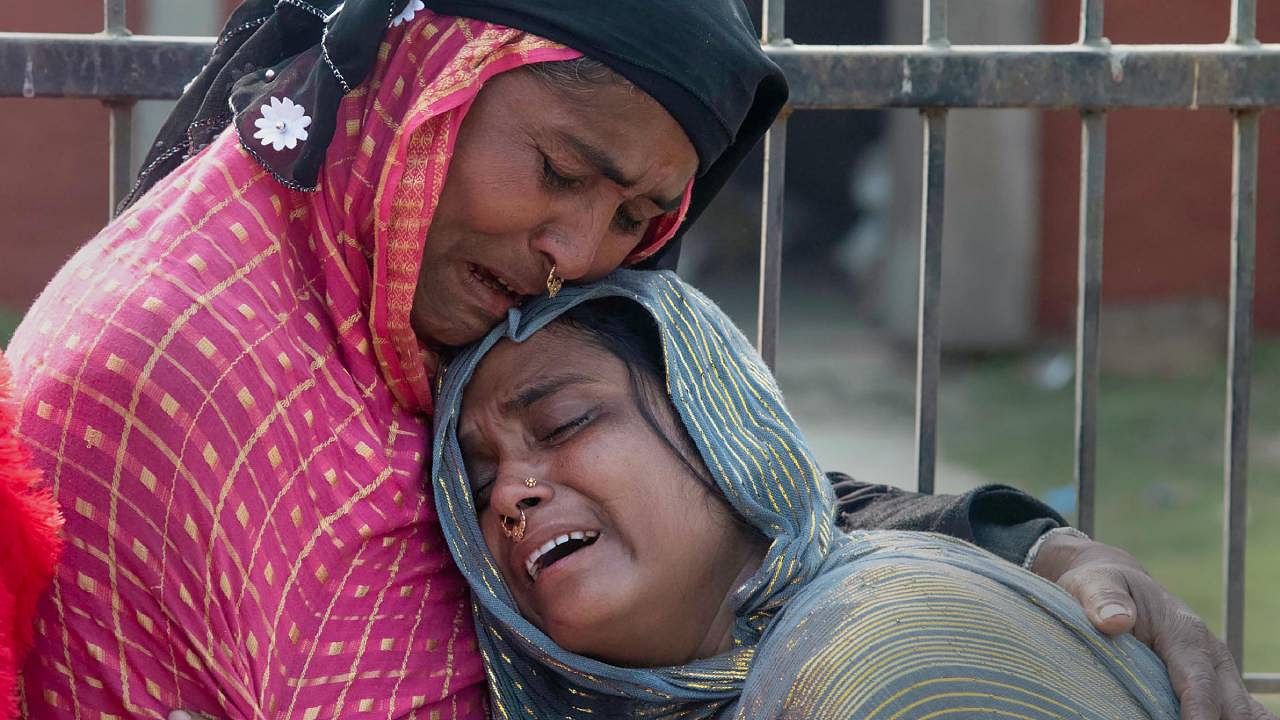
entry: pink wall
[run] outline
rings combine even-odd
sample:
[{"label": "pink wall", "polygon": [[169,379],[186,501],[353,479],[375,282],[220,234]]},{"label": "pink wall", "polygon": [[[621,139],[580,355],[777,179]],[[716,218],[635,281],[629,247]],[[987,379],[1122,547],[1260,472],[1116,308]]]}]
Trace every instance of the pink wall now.
[{"label": "pink wall", "polygon": [[[1184,297],[1228,297],[1232,121],[1226,111],[1126,110],[1111,113],[1108,120],[1103,302],[1155,301]],[[1046,112],[1042,145],[1043,170],[1038,312],[1041,329],[1051,333],[1066,333],[1074,326],[1080,135],[1077,112]],[[1170,0],[1155,10],[1147,3],[1109,3],[1106,8],[1106,34],[1114,43],[1221,43],[1228,31],[1229,5],[1228,1]],[[1280,113],[1263,114],[1260,147],[1255,315],[1259,329],[1280,331]],[[1074,3],[1045,3],[1045,42],[1073,42],[1077,36],[1078,10]],[[1280,3],[1259,3],[1259,36],[1263,41],[1280,42]]]}]

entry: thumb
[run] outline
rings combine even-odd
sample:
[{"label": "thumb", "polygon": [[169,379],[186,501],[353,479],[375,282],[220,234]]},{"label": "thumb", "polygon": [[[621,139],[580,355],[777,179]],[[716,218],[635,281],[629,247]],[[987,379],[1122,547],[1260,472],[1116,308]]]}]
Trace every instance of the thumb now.
[{"label": "thumb", "polygon": [[1108,635],[1117,635],[1132,632],[1136,621],[1136,607],[1127,584],[1118,572],[1096,569],[1087,571],[1070,571],[1060,579],[1060,584],[1066,589],[1081,603],[1091,624],[1098,630]]}]

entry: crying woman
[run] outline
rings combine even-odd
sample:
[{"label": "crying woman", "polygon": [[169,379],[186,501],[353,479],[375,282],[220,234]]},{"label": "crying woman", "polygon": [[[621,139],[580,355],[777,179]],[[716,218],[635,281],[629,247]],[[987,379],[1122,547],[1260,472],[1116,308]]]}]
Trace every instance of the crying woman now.
[{"label": "crying woman", "polygon": [[1133,637],[1108,638],[1095,632],[1077,603],[1054,585],[963,542],[931,534],[881,531],[841,534],[834,528],[831,489],[783,404],[776,383],[744,337],[712,303],[672,274],[621,271],[595,285],[575,287],[526,307],[449,364],[439,396],[433,471],[437,508],[453,553],[474,591],[474,609],[497,717],[868,718],[958,716],[1125,718],[1175,718],[1179,712],[1163,665]]}]

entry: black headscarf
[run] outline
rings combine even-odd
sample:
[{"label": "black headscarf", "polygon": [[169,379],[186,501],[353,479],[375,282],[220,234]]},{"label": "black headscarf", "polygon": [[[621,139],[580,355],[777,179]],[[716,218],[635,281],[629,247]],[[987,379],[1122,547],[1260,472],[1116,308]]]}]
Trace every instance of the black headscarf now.
[{"label": "black headscarf", "polygon": [[[438,13],[494,22],[560,42],[602,62],[660,102],[684,129],[701,160],[685,225],[693,222],[768,128],[787,99],[787,85],[781,70],[763,53],[741,0],[425,0],[427,7]],[[131,205],[154,184],[210,142],[233,120],[246,138],[252,136],[257,109],[275,94],[304,99],[312,118],[308,140],[294,152],[258,158],[279,181],[294,189],[314,190],[333,131],[340,98],[364,80],[372,69],[384,31],[411,0],[246,0],[233,12],[207,64],[184,92],[148,154],[135,186],[121,207]],[[646,266],[674,267],[679,251],[679,235],[646,262]]]}]

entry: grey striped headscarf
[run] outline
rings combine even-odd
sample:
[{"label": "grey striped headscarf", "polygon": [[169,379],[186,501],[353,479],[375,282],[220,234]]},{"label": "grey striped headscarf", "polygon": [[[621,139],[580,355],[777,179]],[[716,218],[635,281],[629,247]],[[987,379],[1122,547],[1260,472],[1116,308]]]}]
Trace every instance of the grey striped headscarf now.
[{"label": "grey striped headscarf", "polygon": [[[1129,638],[1117,643],[1095,634],[1077,604],[1055,587],[969,545],[931,534],[882,532],[839,535],[832,526],[832,492],[783,403],[774,378],[744,336],[712,302],[672,273],[620,270],[597,284],[567,288],[554,299],[541,298],[515,311],[483,340],[460,354],[444,371],[438,400],[433,458],[433,490],[444,534],[474,593],[474,612],[497,718],[775,717],[783,706],[797,707],[794,658],[822,658],[816,677],[827,681],[882,664],[885,648],[935,642],[948,651],[979,638],[1005,643],[991,661],[990,686],[1010,689],[985,693],[987,710],[1028,716],[1124,717],[1115,710],[1125,703],[1159,717],[1176,717],[1163,669],[1147,649]],[[668,395],[721,493],[741,516],[772,542],[760,569],[732,597],[737,617],[732,652],[677,667],[621,668],[566,651],[522,617],[482,536],[457,436],[463,390],[486,352],[506,337],[520,343],[577,304],[613,295],[633,299],[654,318],[661,337]],[[946,684],[919,684],[948,669],[945,652],[920,669],[909,663],[867,677],[853,706],[847,692],[826,701],[822,686],[815,686],[806,713],[842,717],[891,715]],[[1053,686],[1035,664],[1042,657],[1080,665],[1087,681],[1077,683],[1075,694],[1102,698],[1089,706],[1104,709],[1096,716],[1070,705],[1073,679]],[[961,613],[974,619],[991,612],[1044,626],[1040,635],[1014,634],[1002,639],[998,625],[949,626],[940,616]],[[888,617],[896,614],[922,620],[843,636],[862,615]],[[945,603],[923,606],[893,589],[895,582],[933,587]],[[965,573],[973,592],[947,593],[956,573]],[[905,609],[891,606],[901,596]],[[1041,715],[1027,707],[1041,703]]]}]

